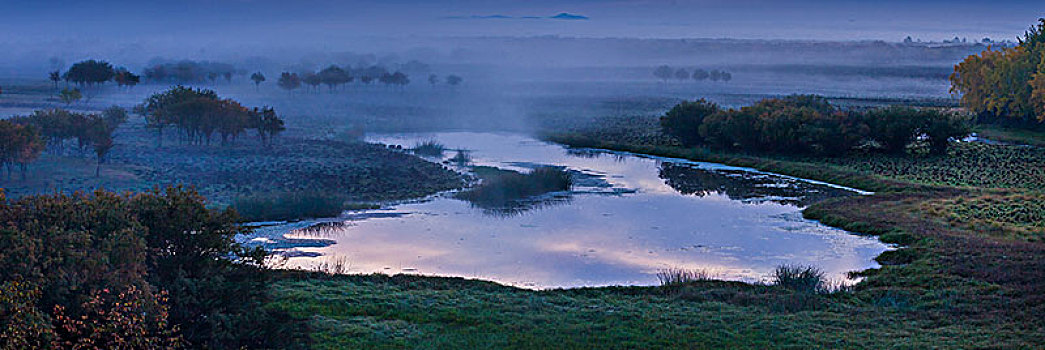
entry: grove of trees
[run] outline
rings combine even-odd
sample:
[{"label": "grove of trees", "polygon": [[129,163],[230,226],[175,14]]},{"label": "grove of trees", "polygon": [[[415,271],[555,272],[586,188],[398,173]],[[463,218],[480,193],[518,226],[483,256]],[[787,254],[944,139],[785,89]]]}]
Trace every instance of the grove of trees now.
[{"label": "grove of trees", "polygon": [[28,116],[14,117],[5,122],[8,126],[0,125],[13,135],[22,135],[22,137],[0,137],[4,145],[0,146],[5,149],[19,149],[22,151],[10,161],[17,164],[22,168],[23,178],[29,163],[36,159],[40,152],[46,150],[56,154],[70,151],[93,155],[96,159],[96,177],[100,172],[100,168],[114,144],[113,134],[117,127],[127,120],[127,111],[120,107],[113,106],[98,114],[89,114],[72,112],[58,108],[39,110]]},{"label": "grove of trees", "polygon": [[730,150],[797,154],[840,155],[860,148],[892,153],[904,153],[913,143],[925,143],[932,154],[945,154],[950,141],[967,135],[970,130],[968,120],[960,114],[933,109],[920,109],[896,106],[874,109],[864,112],[841,110],[832,105],[823,97],[814,95],[794,95],[786,97],[766,99],[740,109],[723,109],[711,102],[704,100],[681,102],[661,117],[660,122],[663,131],[679,140],[685,146],[703,145]]},{"label": "grove of trees", "polygon": [[248,109],[233,99],[221,99],[214,90],[188,88],[183,86],[176,86],[166,91],[151,95],[135,110],[146,117],[147,126],[157,131],[158,137],[162,146],[163,130],[170,126],[178,130],[182,140],[194,144],[208,144],[215,133],[219,134],[223,145],[228,144],[249,129],[254,129],[265,144],[284,129],[283,120],[278,117],[271,107]]},{"label": "grove of trees", "polygon": [[970,56],[956,66],[950,78],[952,92],[960,94],[962,104],[977,114],[980,121],[998,123],[1016,126],[1041,128],[1045,127],[1045,18],[1041,18],[1036,26],[1032,26],[1019,41],[1019,45],[1015,47],[1003,47],[995,49],[991,47],[979,54]]}]

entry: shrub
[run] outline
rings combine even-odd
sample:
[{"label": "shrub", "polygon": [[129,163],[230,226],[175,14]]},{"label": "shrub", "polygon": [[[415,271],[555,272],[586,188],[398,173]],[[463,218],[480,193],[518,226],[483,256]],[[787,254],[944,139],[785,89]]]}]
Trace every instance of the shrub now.
[{"label": "shrub", "polygon": [[934,154],[945,154],[951,140],[963,138],[971,132],[970,122],[970,118],[964,115],[956,113],[948,113],[937,110],[928,110],[923,115],[927,118],[923,120],[922,131],[928,140],[930,147],[930,152]]},{"label": "shrub", "polygon": [[702,143],[703,139],[700,134],[699,130],[704,118],[720,111],[719,106],[704,99],[694,101],[685,101],[675,106],[664,115],[660,117],[660,124],[663,132],[676,138],[684,145],[691,146]]}]

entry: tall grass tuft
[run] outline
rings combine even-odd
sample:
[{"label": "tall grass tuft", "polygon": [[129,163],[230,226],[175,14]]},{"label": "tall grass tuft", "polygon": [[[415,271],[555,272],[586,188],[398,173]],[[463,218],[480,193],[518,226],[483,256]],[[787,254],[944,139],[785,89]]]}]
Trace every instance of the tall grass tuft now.
[{"label": "tall grass tuft", "polygon": [[772,277],[773,283],[784,288],[798,292],[813,294],[829,292],[828,284],[825,278],[824,272],[818,268],[810,266],[786,265],[781,265],[776,268]]},{"label": "tall grass tuft", "polygon": [[458,150],[454,157],[450,158],[448,161],[453,164],[459,166],[465,166],[471,163],[472,159],[468,151],[462,150]]},{"label": "tall grass tuft", "polygon": [[661,286],[677,286],[695,282],[711,280],[710,275],[704,270],[697,270],[678,268],[668,268],[658,271],[656,275],[659,281]]},{"label": "tall grass tuft", "polygon": [[283,193],[253,195],[239,197],[234,200],[231,206],[245,221],[252,221],[298,220],[306,218],[337,217],[345,208],[344,198],[339,195],[315,192],[281,192]]},{"label": "tall grass tuft", "polygon": [[573,177],[565,168],[551,167],[540,167],[527,174],[523,174],[511,171],[505,171],[497,169],[486,171],[481,185],[471,190],[459,193],[456,198],[470,201],[474,203],[487,204],[492,207],[499,204],[552,192],[569,190],[573,185]]},{"label": "tall grass tuft", "polygon": [[433,140],[426,140],[416,145],[412,150],[414,154],[422,156],[435,157],[441,157],[446,149],[444,145],[437,142]]}]

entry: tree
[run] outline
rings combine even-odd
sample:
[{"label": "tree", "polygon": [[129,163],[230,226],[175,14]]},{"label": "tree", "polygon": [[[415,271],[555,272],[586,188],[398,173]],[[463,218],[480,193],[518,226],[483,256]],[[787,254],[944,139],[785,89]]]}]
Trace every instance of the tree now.
[{"label": "tree", "polygon": [[258,90],[261,83],[265,81],[266,81],[266,77],[260,72],[255,72],[250,76],[250,80],[255,84],[256,88],[256,90]]},{"label": "tree", "polygon": [[329,90],[333,91],[336,86],[348,83],[353,79],[350,74],[343,69],[335,65],[331,65],[318,73],[318,78],[323,84],[327,85]]},{"label": "tree", "polygon": [[312,88],[318,92],[318,86],[323,83],[318,74],[311,72],[307,72],[302,74],[301,78],[301,82],[312,87]]},{"label": "tree", "polygon": [[1041,126],[1045,121],[1045,18],[1041,18],[1036,26],[1032,26],[1019,41],[1018,47],[995,49],[990,47],[978,55],[971,55],[956,66],[950,78],[951,84],[951,92],[960,94],[962,104],[977,114],[981,121],[999,122],[1017,126]]},{"label": "tree", "polygon": [[731,73],[724,71],[721,74],[720,79],[725,82],[731,81],[732,77]]},{"label": "tree", "polygon": [[434,74],[430,74],[428,77],[428,82],[433,86],[437,85],[438,84],[440,79],[439,79],[438,75]]},{"label": "tree", "polygon": [[103,84],[113,79],[116,73],[111,64],[105,61],[89,60],[85,60],[77,63],[71,66],[68,71],[64,74],[64,79],[74,83],[82,87],[89,87],[98,84]]},{"label": "tree", "polygon": [[683,68],[679,68],[675,73],[675,78],[679,80],[687,80],[690,78],[690,74]]},{"label": "tree", "polygon": [[301,80],[299,76],[295,73],[282,72],[280,77],[277,83],[278,86],[288,91],[293,91],[301,86]]},{"label": "tree", "polygon": [[25,180],[27,176],[28,165],[37,159],[46,146],[46,144],[37,128],[32,125],[22,125],[6,120],[0,120],[0,167],[6,166],[8,170],[8,180],[10,180],[11,174],[11,167],[16,165],[20,168],[22,179]]},{"label": "tree", "polygon": [[456,86],[460,84],[463,80],[464,79],[459,76],[455,75],[448,75],[446,78],[446,83],[452,86]]},{"label": "tree", "polygon": [[699,81],[701,81],[705,80],[709,78],[709,74],[706,70],[697,68],[699,69],[694,70],[692,75],[692,79]]},{"label": "tree", "polygon": [[79,89],[63,89],[59,94],[59,99],[67,105],[71,104],[71,103],[79,101],[83,97]]},{"label": "tree", "polygon": [[665,82],[672,78],[675,72],[670,66],[665,65],[661,65],[653,71],[653,75],[658,78]]},{"label": "tree", "polygon": [[100,167],[105,161],[107,155],[114,145],[112,134],[115,127],[109,126],[103,118],[94,115],[89,121],[87,132],[87,136],[93,147],[96,157],[96,177],[100,176]]},{"label": "tree", "polygon": [[102,119],[105,125],[111,132],[116,130],[121,125],[126,122],[128,118],[128,114],[127,110],[117,105],[114,105],[102,111]]},{"label": "tree", "polygon": [[702,143],[703,139],[698,131],[703,122],[705,117],[717,113],[720,109],[718,105],[704,99],[695,101],[685,101],[675,106],[664,115],[660,117],[660,124],[664,133],[672,136],[679,140],[684,146],[692,146]]},{"label": "tree", "polygon": [[113,79],[119,86],[123,86],[132,87],[136,85],[140,82],[141,77],[128,71],[126,68],[120,68],[117,69]]},{"label": "tree", "polygon": [[49,72],[49,79],[53,82],[55,90],[58,91],[58,84],[61,80],[61,75],[60,71],[57,70]]},{"label": "tree", "polygon": [[721,71],[716,69],[717,70],[711,70],[709,73],[709,77],[711,81],[718,81],[722,79],[722,73]]}]

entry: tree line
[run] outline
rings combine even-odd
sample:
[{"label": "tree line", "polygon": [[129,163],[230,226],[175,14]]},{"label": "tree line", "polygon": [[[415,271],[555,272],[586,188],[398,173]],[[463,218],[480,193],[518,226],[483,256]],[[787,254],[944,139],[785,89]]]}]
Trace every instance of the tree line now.
[{"label": "tree line", "polygon": [[269,300],[264,262],[267,253],[260,248],[248,249],[235,242],[235,236],[244,231],[233,212],[208,209],[204,198],[194,191],[173,187],[162,190],[156,189],[138,194],[105,192],[39,195],[8,200],[0,190],[0,248],[0,349],[157,349],[194,348],[217,349],[306,347],[307,340],[286,336],[299,333],[302,323],[283,312],[266,309],[263,305]]},{"label": "tree line", "polygon": [[212,83],[222,79],[229,83],[235,75],[242,74],[233,65],[225,63],[202,61],[183,60],[177,62],[161,63],[155,64],[145,69],[143,73],[146,79],[156,82],[185,84],[209,82]]},{"label": "tree line", "polygon": [[671,79],[675,79],[683,81],[691,79],[697,81],[703,81],[705,80],[729,82],[732,78],[732,74],[727,71],[715,69],[710,70],[710,71],[698,68],[694,68],[691,72],[683,68],[675,69],[667,65],[662,65],[653,70],[653,75],[665,82]]},{"label": "tree line", "polygon": [[788,97],[764,99],[752,105],[734,109],[723,109],[716,104],[703,99],[683,102],[675,106],[659,119],[663,132],[674,137],[687,146],[709,146],[721,149],[794,154],[839,155],[859,149],[896,154],[904,153],[911,145],[925,143],[932,154],[945,154],[950,141],[967,136],[970,130],[968,119],[964,115],[937,110],[895,106],[862,111],[842,110],[830,104],[824,97],[813,95],[793,95]]},{"label": "tree line", "polygon": [[[331,92],[336,91],[338,88],[357,81],[363,85],[369,85],[375,82],[379,82],[388,86],[403,87],[411,83],[408,75],[400,71],[391,72],[380,66],[371,66],[363,68],[340,67],[336,65],[332,65],[316,72],[304,72],[300,73],[282,72],[277,82],[278,86],[284,90],[293,91],[303,86],[314,91],[319,91],[320,85],[326,85]],[[259,77],[264,78],[260,73],[256,73]]]},{"label": "tree line", "polygon": [[157,131],[158,141],[162,146],[163,132],[168,127],[174,127],[179,133],[181,140],[193,144],[209,144],[214,133],[220,135],[222,144],[226,145],[250,129],[255,130],[262,143],[267,145],[273,138],[285,129],[283,121],[271,107],[265,107],[248,109],[235,100],[220,98],[214,90],[189,88],[182,86],[177,86],[165,91],[151,95],[141,104],[134,108],[137,113],[145,116],[147,127]]},{"label": "tree line", "polygon": [[961,103],[976,114],[981,122],[999,123],[1014,126],[1038,128],[1045,128],[1045,18],[1041,18],[1036,26],[1031,27],[1015,47],[991,47],[979,54],[970,56],[956,66],[950,78],[952,92],[961,94]]}]

